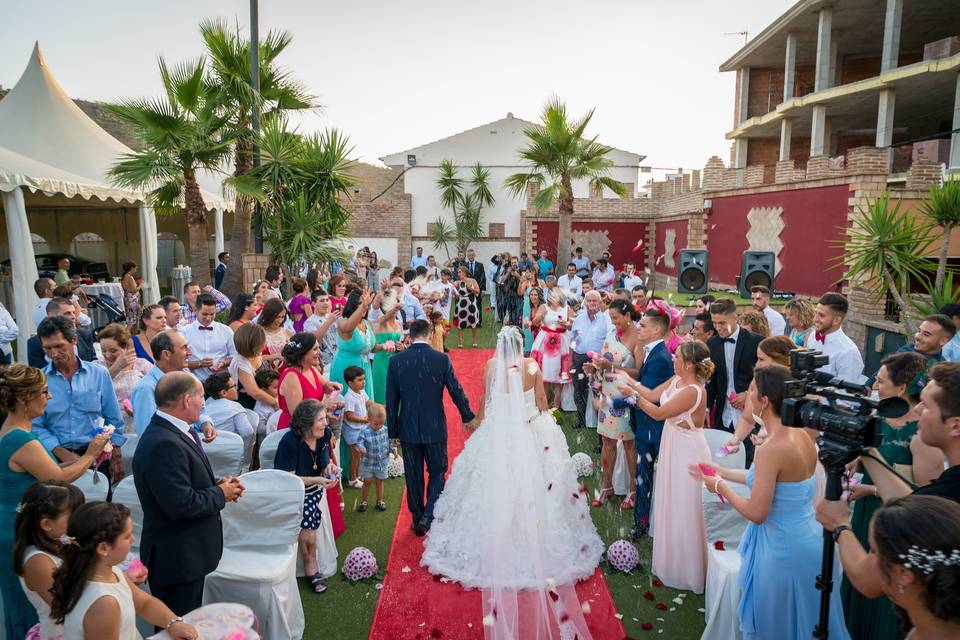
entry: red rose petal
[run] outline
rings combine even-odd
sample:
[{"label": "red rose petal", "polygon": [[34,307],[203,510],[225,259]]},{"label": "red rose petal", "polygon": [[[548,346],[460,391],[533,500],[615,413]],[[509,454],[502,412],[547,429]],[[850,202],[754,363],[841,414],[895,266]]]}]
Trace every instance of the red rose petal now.
[{"label": "red rose petal", "polygon": [[651,601],[655,600],[655,597],[653,593],[649,591],[646,591],[643,595],[643,596],[646,600]]},{"label": "red rose petal", "polygon": [[579,499],[579,493],[573,493],[572,495],[574,499]]},{"label": "red rose petal", "polygon": [[434,574],[433,576],[433,580],[436,582],[440,582],[441,576],[438,574]]},{"label": "red rose petal", "polygon": [[565,612],[563,613],[562,613],[559,619],[559,623],[564,623],[568,621],[569,619],[569,615]]},{"label": "red rose petal", "polygon": [[583,494],[587,494],[589,490],[588,489],[586,485],[580,485],[579,491]]},{"label": "red rose petal", "polygon": [[666,611],[669,609],[667,605],[663,603],[658,603],[654,606],[657,610]]},{"label": "red rose petal", "polygon": [[549,446],[544,446],[544,451],[548,451],[549,450]]},{"label": "red rose petal", "polygon": [[434,638],[439,638],[443,637],[443,632],[437,628],[433,628],[431,632],[431,637]]},{"label": "red rose petal", "polygon": [[725,550],[723,541],[718,540],[714,542],[714,548],[721,551]]},{"label": "red rose petal", "polygon": [[548,484],[547,490],[550,491],[552,488],[552,483]]},{"label": "red rose petal", "polygon": [[653,625],[648,622],[646,622],[642,624],[642,628],[646,631],[650,631],[653,629]]},{"label": "red rose petal", "polygon": [[549,591],[548,593],[551,599],[555,602],[559,601],[559,596],[556,592],[552,591]]},{"label": "red rose petal", "polygon": [[662,582],[658,579],[654,578],[652,582],[652,585],[657,588],[661,588],[664,586]]}]

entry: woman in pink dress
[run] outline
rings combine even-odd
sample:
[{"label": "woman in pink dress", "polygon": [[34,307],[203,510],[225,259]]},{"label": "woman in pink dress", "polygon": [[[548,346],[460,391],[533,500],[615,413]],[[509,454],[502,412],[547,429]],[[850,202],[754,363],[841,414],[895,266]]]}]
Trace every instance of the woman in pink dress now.
[{"label": "woman in pink dress", "polygon": [[[302,332],[294,335],[282,350],[285,365],[281,373],[278,390],[278,399],[281,415],[277,426],[278,430],[286,429],[297,406],[305,399],[311,398],[322,402],[325,393],[342,390],[342,386],[338,383],[328,381],[320,374],[320,345],[315,335],[309,332]],[[341,506],[341,497],[339,487],[333,487],[326,491],[333,529],[335,537],[339,537],[345,530],[345,523]],[[330,449],[331,460],[336,460],[335,449],[328,440],[327,445]]]},{"label": "woman in pink dress", "polygon": [[665,420],[661,439],[654,486],[652,573],[658,576],[664,584],[672,588],[703,593],[706,574],[706,541],[701,502],[701,483],[689,474],[688,466],[710,458],[710,450],[702,430],[707,414],[704,381],[712,375],[714,367],[708,347],[701,340],[681,343],[674,357],[675,376],[654,390],[638,385],[620,387],[624,393],[632,393],[636,398],[636,406],[652,418]]}]

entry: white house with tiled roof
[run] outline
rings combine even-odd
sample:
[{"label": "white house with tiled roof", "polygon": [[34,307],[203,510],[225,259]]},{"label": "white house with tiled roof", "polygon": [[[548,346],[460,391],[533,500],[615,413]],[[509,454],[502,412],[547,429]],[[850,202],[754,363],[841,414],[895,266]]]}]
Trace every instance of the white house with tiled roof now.
[{"label": "white house with tiled roof", "polygon": [[[411,240],[413,247],[422,246],[425,254],[435,254],[441,263],[447,259],[445,253],[432,247],[428,226],[441,216],[450,219],[452,215],[441,207],[439,190],[436,185],[439,164],[445,159],[450,159],[458,166],[462,177],[468,178],[473,165],[480,161],[490,172],[489,186],[496,202],[484,210],[483,221],[488,236],[472,245],[481,260],[486,261],[496,253],[506,251],[516,255],[520,251],[521,211],[525,206],[525,197],[512,197],[502,184],[509,175],[526,170],[519,157],[519,151],[528,144],[523,129],[536,125],[507,113],[506,117],[442,139],[380,158],[387,166],[404,171],[403,180],[405,193],[411,195]],[[640,162],[645,156],[615,148],[609,155],[614,164],[610,172],[611,177],[629,185],[629,193],[636,195]],[[574,182],[575,197],[588,197],[588,188],[586,182]],[[605,197],[618,198],[610,191]]]}]

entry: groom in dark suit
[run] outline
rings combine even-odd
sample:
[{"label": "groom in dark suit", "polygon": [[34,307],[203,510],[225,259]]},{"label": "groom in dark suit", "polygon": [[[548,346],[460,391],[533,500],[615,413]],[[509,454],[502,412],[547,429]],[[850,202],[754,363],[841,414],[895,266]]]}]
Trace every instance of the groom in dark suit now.
[{"label": "groom in dark suit", "polygon": [[205,576],[216,569],[222,554],[222,531],[220,513],[226,502],[236,501],[242,494],[244,488],[237,477],[216,479],[196,431],[189,426],[198,421],[203,403],[203,389],[197,378],[185,372],[172,372],[164,375],[157,384],[155,394],[157,410],[138,443],[133,462],[134,482],[144,515],[140,556],[148,569],[150,591],[180,617],[201,606]]},{"label": "groom in dark suit", "polygon": [[[415,535],[422,536],[429,530],[433,517],[434,504],[444,488],[447,467],[447,425],[443,404],[443,389],[447,389],[459,412],[464,425],[475,418],[468,400],[456,377],[452,364],[448,356],[433,349],[428,343],[430,324],[423,319],[412,322],[409,331],[411,346],[393,357],[389,362],[386,385],[386,403],[389,437],[393,440],[399,439],[403,454],[408,509],[411,513]],[[428,484],[424,503],[424,465],[428,474]]]},{"label": "groom in dark suit", "polygon": [[[635,443],[638,457],[637,470],[637,491],[634,511],[635,525],[633,536],[635,540],[648,532],[654,470],[654,465],[657,459],[664,420],[655,420],[639,409],[635,409],[633,413],[634,423]],[[638,381],[647,389],[655,389],[674,375],[674,370],[672,357],[664,341],[670,329],[670,316],[658,308],[651,308],[646,311],[641,319],[640,337],[644,345],[644,359],[638,374]]]}]

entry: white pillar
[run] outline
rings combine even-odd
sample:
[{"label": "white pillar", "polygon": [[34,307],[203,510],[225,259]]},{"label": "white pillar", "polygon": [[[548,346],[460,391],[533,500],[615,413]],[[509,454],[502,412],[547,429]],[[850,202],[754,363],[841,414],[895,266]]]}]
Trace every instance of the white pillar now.
[{"label": "white pillar", "polygon": [[830,88],[832,78],[831,71],[836,66],[832,56],[836,53],[832,44],[832,7],[824,7],[819,10],[818,32],[815,77],[815,92]]},{"label": "white pillar", "polygon": [[158,240],[156,221],[154,208],[142,204],[139,208],[140,236],[141,240],[141,273],[144,277],[143,296],[144,305],[158,303],[160,298],[158,273],[157,272]]},{"label": "white pillar", "polygon": [[790,159],[792,128],[792,121],[788,118],[784,118],[781,122],[781,131],[780,144],[779,161],[785,161]]},{"label": "white pillar", "polygon": [[738,112],[738,125],[742,123],[748,119],[749,107],[749,97],[750,67],[743,67],[738,70],[739,89]]},{"label": "white pillar", "polygon": [[215,257],[224,251],[223,207],[217,207],[214,211],[214,225],[215,237],[214,241],[215,249]]},{"label": "white pillar", "polygon": [[733,167],[739,169],[747,167],[747,156],[749,144],[748,138],[743,137],[735,138],[734,149],[734,160]]},{"label": "white pillar", "polygon": [[822,105],[817,105],[813,107],[812,116],[810,157],[825,155],[827,152],[826,148],[827,138],[827,128],[826,107]]},{"label": "white pillar", "polygon": [[886,6],[883,45],[881,61],[881,73],[889,71],[898,67],[899,50],[903,5],[903,0],[886,0]]},{"label": "white pillar", "polygon": [[949,164],[951,168],[960,168],[960,132],[956,132],[960,128],[960,74],[957,75],[957,87],[955,93],[955,99],[952,123],[952,128],[955,132],[951,137],[951,141],[950,160]]},{"label": "white pillar", "polygon": [[795,33],[791,32],[787,34],[785,54],[784,79],[783,101],[791,100],[794,96],[794,91],[796,76],[796,63],[797,41]]},{"label": "white pillar", "polygon": [[17,343],[16,362],[27,363],[27,345],[29,338],[36,330],[31,316],[38,299],[32,286],[39,279],[22,190],[18,187],[13,190],[2,194],[7,230],[8,242],[11,262],[14,299],[14,314],[19,332]]},{"label": "white pillar", "polygon": [[895,90],[891,88],[880,90],[879,96],[878,115],[875,147],[889,147],[892,143],[892,138],[894,122],[895,102]]}]

